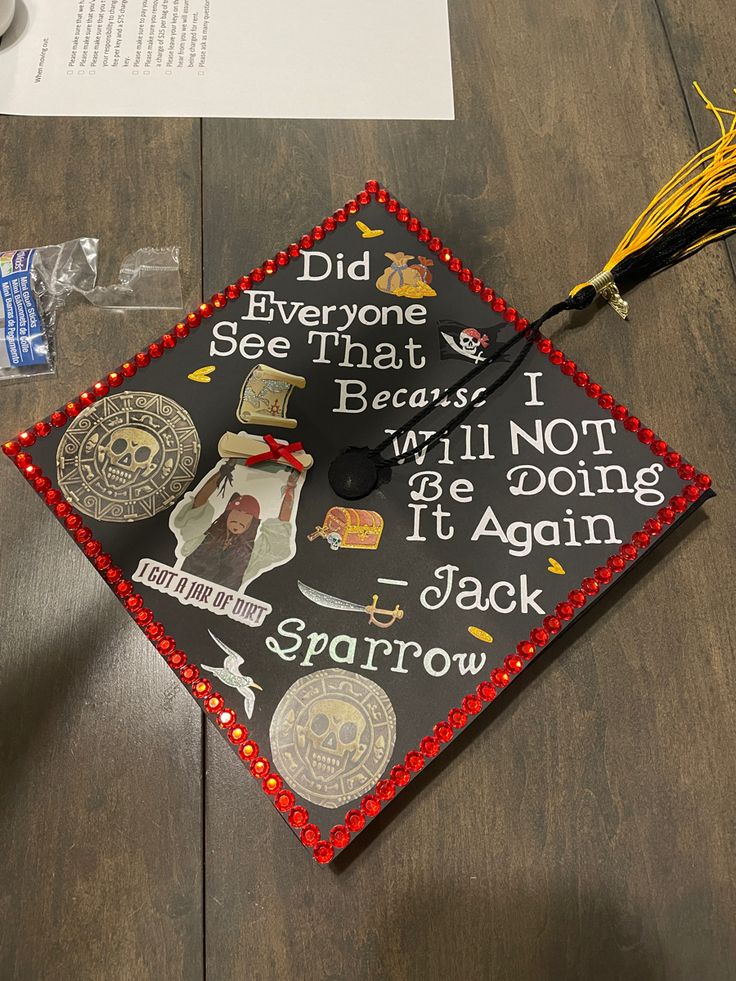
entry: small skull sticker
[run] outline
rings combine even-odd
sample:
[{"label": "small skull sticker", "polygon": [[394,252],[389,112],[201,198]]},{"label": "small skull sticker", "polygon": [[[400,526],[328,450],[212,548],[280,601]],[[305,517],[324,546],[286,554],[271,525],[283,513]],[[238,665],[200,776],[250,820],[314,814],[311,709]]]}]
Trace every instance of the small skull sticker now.
[{"label": "small skull sticker", "polygon": [[481,350],[487,347],[489,343],[488,336],[473,328],[465,328],[459,335],[459,343],[463,351],[469,356],[477,359],[481,353]]}]

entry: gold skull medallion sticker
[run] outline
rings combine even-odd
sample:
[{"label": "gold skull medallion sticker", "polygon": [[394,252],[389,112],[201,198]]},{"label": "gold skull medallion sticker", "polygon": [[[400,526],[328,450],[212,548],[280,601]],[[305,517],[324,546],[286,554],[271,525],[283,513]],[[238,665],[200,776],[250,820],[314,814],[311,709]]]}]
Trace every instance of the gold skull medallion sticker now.
[{"label": "gold skull medallion sticker", "polygon": [[291,788],[307,800],[327,808],[336,808],[353,800],[373,787],[386,768],[394,748],[396,725],[394,710],[386,693],[373,681],[339,668],[329,668],[299,679],[286,691],[273,716],[270,728],[271,751],[275,765]]},{"label": "gold skull medallion sticker", "polygon": [[160,394],[131,391],[108,396],[82,412],[72,421],[58,447],[57,468],[59,486],[67,499],[82,513],[101,521],[130,522],[153,516],[175,502],[191,483],[195,475],[200,453],[200,439],[191,417],[179,404]]}]

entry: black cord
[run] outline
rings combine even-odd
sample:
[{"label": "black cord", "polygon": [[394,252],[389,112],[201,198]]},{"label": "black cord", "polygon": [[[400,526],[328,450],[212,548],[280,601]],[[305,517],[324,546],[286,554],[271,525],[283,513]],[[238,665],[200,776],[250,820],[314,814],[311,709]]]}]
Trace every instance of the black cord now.
[{"label": "black cord", "polygon": [[[369,452],[382,467],[393,467],[402,464],[419,453],[430,449],[458,427],[472,412],[510,379],[521,365],[538,338],[541,325],[547,320],[563,311],[580,307],[580,298],[569,297],[550,308],[523,332],[514,336],[491,355],[484,359],[435,399],[431,401],[399,428]],[[433,412],[447,398],[469,383],[490,365],[495,362],[522,340],[526,341],[522,349],[506,370],[488,386],[476,393],[471,401],[434,434],[406,452],[387,459],[379,456],[393,441],[411,430]]]},{"label": "black cord", "polygon": [[[421,452],[430,449],[462,423],[480,404],[485,401],[514,375],[539,337],[540,327],[547,320],[565,310],[582,309],[592,303],[596,295],[595,288],[589,285],[550,308],[527,328],[504,343],[492,354],[478,363],[456,382],[431,401],[389,436],[374,447],[348,447],[333,460],[328,471],[328,479],[334,493],[347,500],[356,500],[365,497],[390,478],[391,469],[406,462]],[[381,454],[396,438],[405,434],[425,419],[447,399],[522,341],[523,347],[502,374],[489,385],[476,393],[467,405],[440,428],[436,433],[406,452],[386,459]]]}]

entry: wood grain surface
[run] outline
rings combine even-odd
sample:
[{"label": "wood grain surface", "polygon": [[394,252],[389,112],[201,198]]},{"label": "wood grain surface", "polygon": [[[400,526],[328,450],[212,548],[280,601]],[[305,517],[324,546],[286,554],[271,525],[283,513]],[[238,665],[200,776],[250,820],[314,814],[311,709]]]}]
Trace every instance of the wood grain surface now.
[{"label": "wood grain surface", "polygon": [[[607,308],[554,322],[550,333],[566,352],[684,454],[713,475],[718,495],[521,678],[490,717],[470,731],[326,870],[308,859],[221,739],[203,729],[198,709],[11,468],[2,466],[0,737],[2,741],[0,979],[40,979],[436,979],[730,981],[736,974],[734,607],[734,341],[736,295],[732,245],[716,245],[631,292],[632,319],[625,325]],[[0,120],[4,191],[0,227],[3,247],[22,247],[90,233],[101,237],[107,282],[125,251],[142,244],[179,244],[189,306],[288,243],[376,176],[520,310],[536,315],[601,266],[630,222],[664,181],[717,130],[689,87],[695,77],[714,101],[727,102],[733,84],[733,19],[718,0],[639,0],[605,6],[582,1],[453,0],[450,6],[457,119],[453,122],[246,120]],[[61,318],[58,377],[0,387],[4,438],[78,391],[159,331],[156,314],[118,316],[72,302]],[[407,38],[407,84],[432,85]]]}]

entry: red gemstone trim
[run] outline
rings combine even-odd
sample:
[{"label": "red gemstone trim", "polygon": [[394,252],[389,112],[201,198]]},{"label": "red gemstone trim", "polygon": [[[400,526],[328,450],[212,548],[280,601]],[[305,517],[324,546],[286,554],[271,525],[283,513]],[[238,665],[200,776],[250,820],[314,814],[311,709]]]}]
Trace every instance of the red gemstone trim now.
[{"label": "red gemstone trim", "polygon": [[196,698],[215,726],[238,748],[239,756],[276,808],[281,811],[319,864],[328,864],[340,848],[390,801],[467,723],[467,715],[483,711],[531,662],[573,614],[591,600],[645,550],[660,531],[711,487],[711,478],[683,461],[680,455],[598,385],[547,338],[539,337],[537,349],[620,423],[688,483],[662,507],[620,549],[555,606],[556,616],[549,615],[497,666],[462,701],[463,708],[452,709],[421,742],[419,748],[407,751],[404,765],[398,765],[361,800],[360,809],[352,808],[327,836],[309,818],[308,808],[295,804],[295,796],[248,735],[248,729],[236,724],[236,713],[187,660],[186,655],[155,619],[153,611],[144,607],[132,581],[125,579],[79,516],[33,461],[26,449],[50,433],[51,427],[62,428],[83,409],[119,386],[183,340],[208,317],[267,276],[273,275],[343,221],[374,197],[441,260],[473,292],[522,332],[530,323],[472,273],[454,253],[372,179],[361,193],[299,241],[213,296],[165,334],[63,407],[3,444],[2,449],[31,484],[101,574],[130,615]]}]

